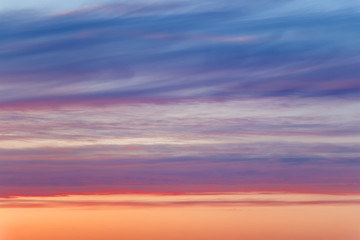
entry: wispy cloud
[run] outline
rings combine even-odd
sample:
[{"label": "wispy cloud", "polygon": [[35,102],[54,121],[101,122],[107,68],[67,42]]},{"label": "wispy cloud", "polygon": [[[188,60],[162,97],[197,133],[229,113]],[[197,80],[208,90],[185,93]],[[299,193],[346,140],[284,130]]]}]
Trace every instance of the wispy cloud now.
[{"label": "wispy cloud", "polygon": [[132,207],[136,208],[141,207],[187,207],[191,206],[198,207],[242,207],[271,206],[293,206],[316,205],[360,205],[360,200],[357,195],[338,196],[334,195],[296,194],[272,193],[265,193],[261,194],[257,193],[215,193],[207,193],[199,195],[194,195],[190,193],[186,193],[175,195],[134,194],[98,196],[86,196],[52,197],[24,198],[0,199],[0,208],[52,208],[73,207],[90,209],[96,206],[96,210],[100,207]]},{"label": "wispy cloud", "polygon": [[329,0],[314,3],[309,1],[263,1],[203,1],[115,3],[98,5],[58,12],[30,10],[0,12],[0,189],[2,196],[138,191],[181,192],[191,189],[195,191],[252,191],[256,190],[342,193],[359,191],[359,130],[360,56],[358,24],[360,4],[347,2],[342,4]]},{"label": "wispy cloud", "polygon": [[[0,101],[2,106],[18,104],[30,107],[37,102],[49,102],[38,106],[44,107],[54,104],[70,104],[74,102],[133,102],[142,101],[156,102],[160,98],[180,100],[190,98],[236,99],[274,96],[321,97],[358,96],[360,87],[357,80],[359,60],[356,24],[359,19],[354,10],[336,8],[325,12],[310,4],[306,9],[297,8],[298,0],[287,3],[277,1],[277,10],[256,4],[216,4],[212,7],[199,3],[176,3],[100,5],[57,15],[33,13],[31,22],[16,12],[3,13],[10,19],[1,23],[0,76],[3,87]],[[29,85],[27,89],[21,88],[24,84]]]}]

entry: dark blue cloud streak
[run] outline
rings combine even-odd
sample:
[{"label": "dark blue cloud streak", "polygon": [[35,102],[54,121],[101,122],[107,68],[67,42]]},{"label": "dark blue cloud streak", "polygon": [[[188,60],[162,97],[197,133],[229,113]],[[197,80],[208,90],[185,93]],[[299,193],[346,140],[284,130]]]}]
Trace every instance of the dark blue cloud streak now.
[{"label": "dark blue cloud streak", "polygon": [[[189,98],[238,99],[256,97],[285,97],[289,96],[308,97],[358,97],[360,91],[359,72],[359,40],[358,26],[359,18],[355,11],[346,9],[334,11],[294,11],[291,15],[286,12],[270,15],[259,5],[234,5],[231,9],[218,3],[215,8],[222,10],[207,9],[191,8],[187,3],[174,7],[160,4],[154,10],[145,5],[143,10],[134,12],[124,12],[116,11],[116,5],[106,5],[55,16],[33,13],[30,21],[17,12],[7,13],[0,24],[0,41],[3,45],[0,49],[0,79],[3,84],[10,84],[11,91],[7,91],[2,94],[1,100],[5,105],[9,102],[42,98],[60,102],[70,98],[72,102],[111,97],[122,101],[133,98],[147,97],[149,102],[153,98],[171,96],[176,99]],[[74,85],[87,86],[95,83],[108,84],[107,89],[68,93],[65,89],[71,90]],[[22,84],[27,84],[32,91],[21,89]],[[279,1],[276,6],[280,7],[284,3]]]}]

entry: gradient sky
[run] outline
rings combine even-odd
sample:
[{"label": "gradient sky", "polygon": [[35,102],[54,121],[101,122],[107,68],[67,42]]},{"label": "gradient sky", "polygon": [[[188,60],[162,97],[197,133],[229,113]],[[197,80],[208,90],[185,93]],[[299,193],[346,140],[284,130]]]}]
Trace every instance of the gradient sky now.
[{"label": "gradient sky", "polygon": [[0,240],[97,239],[147,239],[304,240],[360,240],[360,2],[331,0],[281,0],[119,1],[97,0],[0,0]]}]

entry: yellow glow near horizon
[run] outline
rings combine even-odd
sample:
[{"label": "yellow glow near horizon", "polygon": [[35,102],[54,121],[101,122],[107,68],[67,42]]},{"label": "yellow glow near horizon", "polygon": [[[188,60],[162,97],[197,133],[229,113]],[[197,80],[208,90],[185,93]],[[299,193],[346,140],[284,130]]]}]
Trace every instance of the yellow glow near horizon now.
[{"label": "yellow glow near horizon", "polygon": [[[305,204],[276,206],[249,206],[223,205],[211,206],[202,204],[195,206],[185,206],[148,207],[143,205],[135,206],[114,206],[108,207],[101,205],[84,206],[80,207],[75,205],[39,208],[35,207],[21,208],[0,208],[0,218],[4,224],[1,232],[3,240],[61,240],[65,239],[88,240],[95,240],[99,239],[114,240],[122,239],[137,240],[147,239],[154,240],[165,240],[169,239],[178,240],[188,239],[207,240],[223,239],[230,240],[267,240],[271,239],[284,240],[317,240],[321,239],[332,240],[359,240],[360,234],[360,204],[346,205],[337,204],[329,205],[309,205]],[[358,196],[339,196],[315,194],[270,194],[248,193],[244,194],[230,193],[232,194],[208,195],[144,195],[140,194],[75,196],[43,197],[32,197],[9,199],[15,201],[21,199],[25,201],[73,201],[84,202],[88,201],[101,202],[127,201],[142,202],[153,202],[212,201],[257,200],[307,201],[322,200],[351,200],[358,199]]]},{"label": "yellow glow near horizon", "polygon": [[61,202],[65,203],[88,202],[97,203],[95,202],[110,203],[132,202],[141,203],[181,203],[190,201],[194,203],[199,202],[199,203],[206,202],[210,203],[213,202],[223,202],[226,207],[226,202],[233,203],[238,202],[240,204],[244,202],[248,203],[255,202],[253,203],[270,202],[282,202],[286,205],[287,204],[305,203],[322,202],[334,203],[345,201],[343,202],[355,203],[359,202],[360,206],[360,195],[342,195],[299,193],[276,193],[238,192],[227,192],[223,193],[213,192],[214,193],[196,194],[174,194],[176,195],[168,194],[120,194],[98,195],[77,195],[33,197],[14,197],[9,199],[7,198],[4,199],[0,198],[0,208],[2,204],[1,200],[6,200],[6,203],[17,202],[31,203],[36,202]]}]

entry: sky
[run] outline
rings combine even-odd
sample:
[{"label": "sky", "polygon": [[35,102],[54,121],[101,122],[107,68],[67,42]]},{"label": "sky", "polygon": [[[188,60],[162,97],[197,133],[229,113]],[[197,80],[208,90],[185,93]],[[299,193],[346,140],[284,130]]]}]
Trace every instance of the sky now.
[{"label": "sky", "polygon": [[[169,217],[169,205],[189,209],[213,209],[220,207],[232,208],[239,205],[259,209],[266,207],[275,213],[286,212],[284,206],[296,208],[303,205],[310,213],[314,207],[320,217],[322,213],[334,214],[327,208],[335,204],[352,216],[348,222],[354,229],[347,231],[346,239],[358,240],[353,233],[360,216],[360,119],[360,5],[359,1],[309,0],[170,1],[42,0],[0,0],[0,207],[6,217],[0,220],[0,234],[2,221],[17,223],[15,230],[23,227],[12,211],[23,211],[24,216],[42,208],[54,208],[54,215],[64,216],[57,208],[94,207],[87,199],[111,209],[136,206],[151,212],[154,206],[148,197],[157,197],[163,213]],[[215,207],[206,200],[190,200],[185,204],[166,200],[170,196],[187,197],[206,196],[215,201],[221,196]],[[252,199],[231,200],[229,193],[254,194]],[[288,203],[287,193],[296,198],[305,193],[307,199]],[[109,202],[114,197],[130,196],[136,200]],[[7,240],[32,239],[12,234]],[[333,240],[344,240],[345,232],[339,232]],[[276,198],[264,201],[265,194],[275,194]],[[262,240],[261,236],[249,236],[248,240]],[[97,196],[108,196],[110,200],[97,200]],[[315,233],[306,239],[320,239]],[[337,226],[336,221],[324,226]],[[73,196],[81,197],[74,204]],[[342,198],[328,200],[329,196]],[[235,231],[231,237],[238,238]],[[59,196],[68,197],[64,201]],[[356,209],[348,212],[349,207]]]}]

